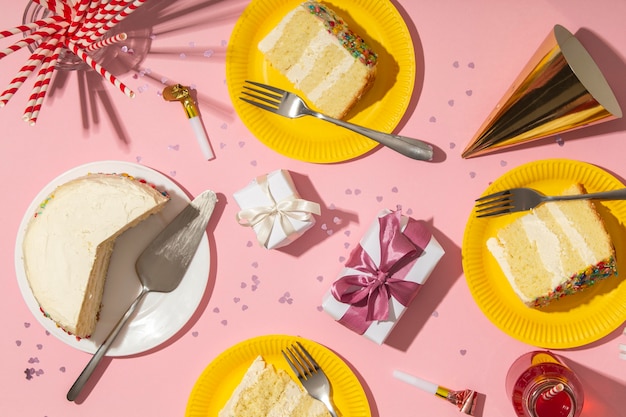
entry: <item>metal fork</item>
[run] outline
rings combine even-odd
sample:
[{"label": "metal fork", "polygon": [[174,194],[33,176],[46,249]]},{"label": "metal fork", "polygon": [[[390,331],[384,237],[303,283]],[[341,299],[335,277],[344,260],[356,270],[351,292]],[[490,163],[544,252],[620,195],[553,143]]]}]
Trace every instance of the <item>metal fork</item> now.
[{"label": "metal fork", "polygon": [[242,93],[246,97],[238,97],[242,100],[263,109],[288,118],[296,118],[308,115],[330,122],[365,136],[404,155],[413,159],[429,161],[433,159],[433,150],[432,146],[419,140],[397,135],[377,131],[328,116],[310,109],[304,101],[297,95],[275,87],[251,81],[245,81],[250,85],[244,85]]},{"label": "metal fork", "polygon": [[513,188],[484,196],[475,200],[478,204],[476,206],[477,217],[486,217],[529,210],[538,206],[543,203],[551,201],[559,201],[589,199],[612,200],[617,200],[626,199],[626,188],[616,190],[586,194],[582,194],[555,196],[547,196],[540,192],[529,188]]},{"label": "metal fork", "polygon": [[331,387],[328,378],[318,364],[305,349],[299,341],[295,344],[281,351],[286,360],[301,383],[310,395],[324,403],[332,416],[337,417],[337,413],[331,401],[330,397]]}]

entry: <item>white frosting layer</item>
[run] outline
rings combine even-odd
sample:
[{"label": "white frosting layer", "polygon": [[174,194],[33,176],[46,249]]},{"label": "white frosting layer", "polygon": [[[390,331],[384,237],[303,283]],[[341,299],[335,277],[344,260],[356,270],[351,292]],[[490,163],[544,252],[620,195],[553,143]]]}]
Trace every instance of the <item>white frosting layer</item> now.
[{"label": "white frosting layer", "polygon": [[[98,294],[87,293],[90,275],[98,256],[105,256],[97,250],[103,242],[115,237],[121,229],[134,222],[168,199],[147,185],[125,177],[114,175],[93,174],[73,180],[57,188],[38,215],[31,220],[25,233],[23,244],[24,262],[27,279],[35,297],[42,308],[55,321],[68,331],[75,332],[84,298],[98,297]],[[95,300],[99,306],[101,300]],[[102,269],[106,272],[106,265]]]}]

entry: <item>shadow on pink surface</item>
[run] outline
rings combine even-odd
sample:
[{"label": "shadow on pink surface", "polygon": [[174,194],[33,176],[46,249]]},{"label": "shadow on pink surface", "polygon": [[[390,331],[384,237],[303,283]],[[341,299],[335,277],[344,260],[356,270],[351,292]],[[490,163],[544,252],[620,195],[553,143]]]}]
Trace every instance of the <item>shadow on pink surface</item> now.
[{"label": "shadow on pink surface", "polygon": [[[211,61],[223,64],[226,54],[226,45],[186,45],[179,48],[162,48],[158,46],[159,41],[186,32],[191,32],[200,27],[206,27],[208,21],[217,24],[233,24],[241,14],[247,2],[241,1],[208,0],[204,1],[184,0],[173,2],[165,0],[158,0],[144,4],[117,26],[116,32],[128,34],[127,40],[107,47],[100,56],[99,63],[116,77],[132,73],[134,78],[143,78],[162,88],[169,84],[185,83],[170,76],[143,67],[144,62],[152,56],[180,61],[182,56],[186,61],[193,60]],[[58,70],[50,86],[47,105],[51,105],[55,95],[67,85],[75,72],[79,88],[82,126],[84,130],[94,129],[101,123],[104,116],[108,118],[122,147],[128,147],[130,140],[124,124],[124,117],[116,110],[114,94],[118,94],[104,78],[90,68],[83,67],[74,71]],[[218,115],[227,120],[234,120],[234,112],[230,103],[223,103],[213,99],[210,95],[195,91],[195,98],[199,108]]]}]

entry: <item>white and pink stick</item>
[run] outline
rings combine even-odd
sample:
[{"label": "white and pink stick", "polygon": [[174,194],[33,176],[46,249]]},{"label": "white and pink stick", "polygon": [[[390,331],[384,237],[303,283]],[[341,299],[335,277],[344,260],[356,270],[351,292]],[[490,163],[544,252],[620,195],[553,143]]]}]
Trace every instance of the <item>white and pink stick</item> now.
[{"label": "white and pink stick", "polygon": [[98,63],[91,58],[84,50],[80,48],[74,43],[70,41],[66,40],[66,44],[69,49],[82,60],[118,88],[125,94],[129,97],[134,97],[135,93],[112,74]]}]

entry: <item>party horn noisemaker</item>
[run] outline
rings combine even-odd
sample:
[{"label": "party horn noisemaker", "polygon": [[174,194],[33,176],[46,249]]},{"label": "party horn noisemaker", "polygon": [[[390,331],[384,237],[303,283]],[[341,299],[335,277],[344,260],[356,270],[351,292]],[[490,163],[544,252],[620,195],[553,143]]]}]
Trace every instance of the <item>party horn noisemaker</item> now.
[{"label": "party horn noisemaker", "polygon": [[462,413],[473,416],[476,408],[476,403],[478,395],[476,391],[467,389],[460,391],[454,391],[436,384],[398,370],[394,370],[393,374],[395,378],[442,398],[457,406]]},{"label": "party horn noisemaker", "polygon": [[622,117],[622,110],[612,90],[598,66],[579,40],[563,26],[556,25],[528,62],[462,153],[463,158],[478,156],[505,149],[517,145]]},{"label": "party horn noisemaker", "polygon": [[177,101],[181,102],[194,131],[196,138],[206,160],[210,160],[214,158],[214,155],[210,146],[209,141],[204,128],[200,119],[198,110],[190,94],[190,88],[179,84],[176,84],[171,86],[165,87],[162,93],[163,98],[167,101]]}]

